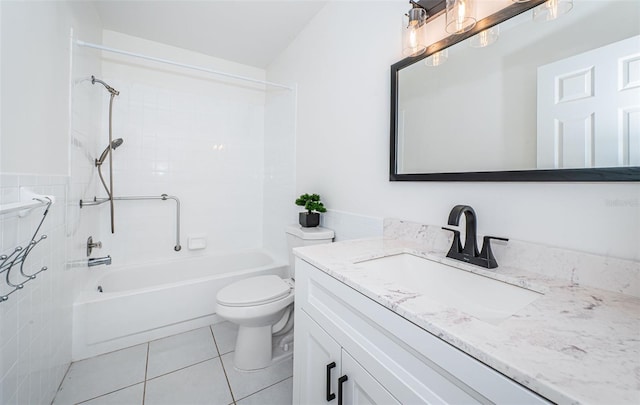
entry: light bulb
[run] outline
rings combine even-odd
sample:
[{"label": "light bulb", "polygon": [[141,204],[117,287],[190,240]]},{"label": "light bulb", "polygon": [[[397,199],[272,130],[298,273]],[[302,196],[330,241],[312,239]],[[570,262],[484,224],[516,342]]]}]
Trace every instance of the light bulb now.
[{"label": "light bulb", "polygon": [[470,30],[476,25],[475,8],[474,0],[446,0],[446,32],[453,34],[459,34]]},{"label": "light bulb", "polygon": [[465,8],[466,10],[466,8],[464,0],[461,0],[460,5],[458,8],[458,14],[456,24],[456,31],[462,31],[464,27],[463,26],[463,22],[466,16]]},{"label": "light bulb", "polygon": [[403,54],[406,56],[417,56],[426,50],[426,33],[425,28],[426,10],[419,8],[412,8],[408,13],[403,16],[403,31],[402,35],[403,41]]}]

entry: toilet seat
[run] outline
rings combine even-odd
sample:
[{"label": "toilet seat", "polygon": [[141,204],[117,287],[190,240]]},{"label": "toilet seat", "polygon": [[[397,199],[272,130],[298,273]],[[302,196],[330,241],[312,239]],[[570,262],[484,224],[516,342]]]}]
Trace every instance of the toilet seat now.
[{"label": "toilet seat", "polygon": [[289,295],[291,291],[291,286],[278,276],[272,275],[266,275],[264,276],[258,276],[245,279],[235,282],[221,289],[217,295],[217,300],[219,304],[235,307],[241,307],[261,305],[277,301]]}]

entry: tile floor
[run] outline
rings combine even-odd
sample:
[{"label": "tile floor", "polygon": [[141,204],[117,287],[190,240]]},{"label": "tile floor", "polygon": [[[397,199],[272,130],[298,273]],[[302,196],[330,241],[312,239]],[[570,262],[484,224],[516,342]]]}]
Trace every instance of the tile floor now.
[{"label": "tile floor", "polygon": [[237,372],[233,366],[233,351],[237,330],[234,324],[223,322],[218,324],[150,342],[92,358],[72,363],[54,400],[53,405],[85,404],[90,405],[154,405],[158,404],[177,405],[197,405],[201,404],[222,405],[234,404],[241,405],[290,405],[292,401],[292,358],[282,361],[266,369],[255,372]]}]

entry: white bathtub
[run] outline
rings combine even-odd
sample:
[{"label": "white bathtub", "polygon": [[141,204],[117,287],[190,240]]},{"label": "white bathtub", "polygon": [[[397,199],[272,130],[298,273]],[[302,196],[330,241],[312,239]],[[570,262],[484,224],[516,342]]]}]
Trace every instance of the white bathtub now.
[{"label": "white bathtub", "polygon": [[140,265],[119,267],[102,267],[98,270],[87,270],[96,272],[74,303],[73,314],[73,361],[78,360],[212,324],[221,320],[216,314],[216,295],[219,290],[230,283],[243,278],[266,274],[287,275],[286,263],[277,263],[266,251],[252,250],[220,255],[212,255]]}]

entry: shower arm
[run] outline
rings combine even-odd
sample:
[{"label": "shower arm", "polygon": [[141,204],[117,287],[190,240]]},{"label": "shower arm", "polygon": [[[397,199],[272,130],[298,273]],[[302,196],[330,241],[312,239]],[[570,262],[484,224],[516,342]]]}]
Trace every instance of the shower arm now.
[{"label": "shower arm", "polygon": [[169,199],[176,201],[176,244],[173,249],[177,252],[181,250],[180,237],[180,201],[178,197],[165,194],[158,196],[132,196],[116,197],[110,196],[110,198],[100,198],[94,197],[93,201],[88,201],[80,200],[80,208],[87,206],[95,206],[100,205],[108,201],[112,204],[114,200],[128,201],[141,200],[161,200],[165,201]]},{"label": "shower arm", "polygon": [[119,95],[119,91],[116,90],[103,81],[99,79],[95,78],[95,76],[91,76],[92,81],[91,79],[92,84],[95,84],[96,82],[101,84],[114,96]]}]

